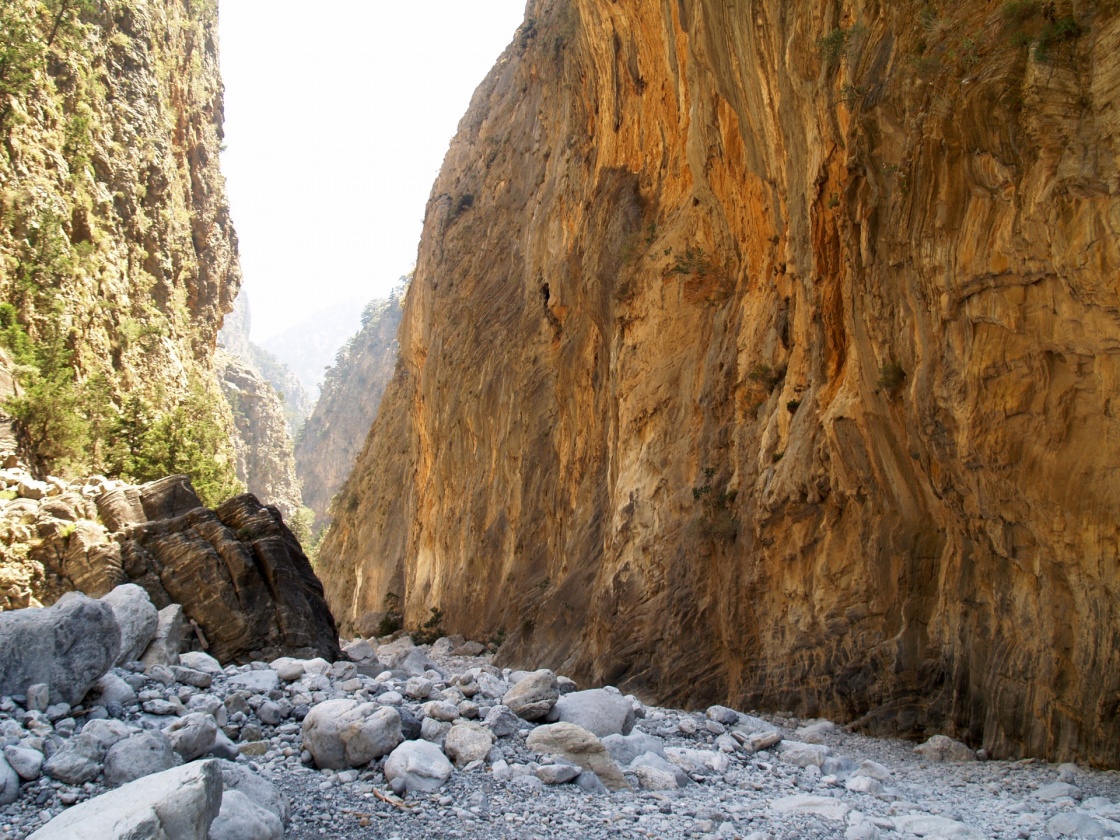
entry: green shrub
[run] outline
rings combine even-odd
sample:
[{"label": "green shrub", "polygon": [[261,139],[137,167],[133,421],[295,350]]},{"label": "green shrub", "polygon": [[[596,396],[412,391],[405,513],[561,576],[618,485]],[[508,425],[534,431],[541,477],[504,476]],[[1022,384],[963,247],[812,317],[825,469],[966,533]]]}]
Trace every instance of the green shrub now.
[{"label": "green shrub", "polygon": [[896,393],[902,386],[907,375],[902,367],[898,362],[892,360],[883,364],[880,370],[880,376],[878,381],[879,387],[892,393]]},{"label": "green shrub", "polygon": [[161,414],[143,397],[134,394],[127,398],[110,431],[111,446],[106,454],[106,471],[138,483],[154,480],[163,476],[182,473],[188,475],[203,504],[213,508],[244,489],[228,456],[229,441],[211,406],[217,404],[197,381],[191,387],[186,398],[170,412]]},{"label": "green shrub", "polygon": [[443,613],[439,608],[433,607],[430,609],[431,615],[419,630],[414,631],[410,634],[414,644],[420,645],[433,643],[437,640],[445,635],[442,625]]},{"label": "green shrub", "polygon": [[1034,51],[1034,56],[1037,61],[1042,62],[1048,61],[1052,50],[1061,44],[1078,38],[1082,33],[1082,29],[1079,23],[1072,17],[1066,17],[1047,23],[1040,35]]}]

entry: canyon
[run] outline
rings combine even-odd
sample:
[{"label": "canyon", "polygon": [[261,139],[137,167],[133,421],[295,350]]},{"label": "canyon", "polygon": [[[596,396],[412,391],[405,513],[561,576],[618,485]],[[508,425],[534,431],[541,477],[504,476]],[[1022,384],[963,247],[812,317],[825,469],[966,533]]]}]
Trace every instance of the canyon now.
[{"label": "canyon", "polygon": [[440,609],[448,632],[504,639],[498,661],[547,666],[587,684],[612,684],[650,700],[693,708],[715,702],[845,720],[862,732],[914,736],[941,731],[1002,757],[1030,756],[1120,765],[1120,663],[1116,521],[1118,429],[1114,411],[1120,331],[1116,280],[1120,259],[1117,147],[1120,17],[1112,3],[835,3],[531,0],[523,28],[475,95],[433,188],[399,338],[402,358],[319,555],[329,604],[346,631],[400,603],[408,627]]},{"label": "canyon", "polygon": [[[1,605],[7,610],[51,604],[67,590],[138,581],[161,608],[196,596],[223,616],[208,627],[222,659],[265,659],[289,647],[334,658],[336,635],[396,622],[493,644],[497,667],[547,667],[586,686],[613,685],[647,703],[699,710],[715,704],[844,722],[852,732],[918,738],[942,732],[998,758],[1034,757],[1120,767],[1120,581],[1115,514],[1120,434],[1111,401],[1120,371],[1119,7],[1113,2],[843,2],[530,0],[523,26],[475,95],[431,193],[415,272],[406,292],[367,307],[360,332],[340,354],[311,416],[296,376],[248,341],[248,312],[220,166],[223,108],[213,3],[193,0],[12,0],[0,9],[9,44],[0,57],[0,389],[6,398],[0,447],[5,475]],[[273,611],[240,617],[219,583],[202,592],[163,572],[187,533],[220,581],[225,556],[289,559],[252,578],[252,597]],[[100,490],[137,493],[177,472],[191,475],[191,506],[106,527]],[[312,532],[306,503],[325,532],[314,571],[281,518]],[[246,639],[224,638],[222,627],[244,621]]]}]

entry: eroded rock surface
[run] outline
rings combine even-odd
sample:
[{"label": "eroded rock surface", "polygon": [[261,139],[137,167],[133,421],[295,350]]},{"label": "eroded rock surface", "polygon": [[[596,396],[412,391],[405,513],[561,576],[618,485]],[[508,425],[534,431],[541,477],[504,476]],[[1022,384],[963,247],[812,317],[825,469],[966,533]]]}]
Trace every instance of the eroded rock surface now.
[{"label": "eroded rock surface", "polygon": [[670,3],[533,0],[525,26],[475,96],[434,187],[400,334],[402,360],[344,496],[355,501],[338,515],[322,551],[329,600],[347,626],[398,594],[409,626],[441,607],[445,629],[481,639],[505,627],[507,663],[563,668],[586,684],[614,684],[681,705],[783,709],[855,722],[871,732],[945,733],[1000,756],[1042,755],[1120,766],[1119,582],[1115,513],[1120,494],[1120,426],[1111,405],[1120,380],[1118,118],[1120,17],[1115,6],[985,3],[930,6],[871,3]]}]

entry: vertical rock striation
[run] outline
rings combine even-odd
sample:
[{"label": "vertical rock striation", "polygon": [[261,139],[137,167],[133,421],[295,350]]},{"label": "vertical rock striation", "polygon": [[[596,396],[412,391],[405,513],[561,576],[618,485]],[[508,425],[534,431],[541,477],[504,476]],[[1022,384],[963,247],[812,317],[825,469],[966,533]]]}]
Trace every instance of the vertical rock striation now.
[{"label": "vertical rock striation", "polygon": [[446,629],[476,636],[504,627],[507,660],[548,665],[588,682],[618,684],[670,703],[722,702],[844,718],[877,733],[943,730],[1002,756],[1028,754],[1120,766],[1120,582],[1115,511],[1120,495],[1120,427],[1111,404],[1120,374],[1120,149],[1120,17],[1114,4],[801,2],[532,0],[524,27],[476,94],[434,187],[401,332],[401,363],[345,492],[358,502],[340,511],[320,555],[330,603],[345,625],[398,593],[410,624],[441,606]]}]

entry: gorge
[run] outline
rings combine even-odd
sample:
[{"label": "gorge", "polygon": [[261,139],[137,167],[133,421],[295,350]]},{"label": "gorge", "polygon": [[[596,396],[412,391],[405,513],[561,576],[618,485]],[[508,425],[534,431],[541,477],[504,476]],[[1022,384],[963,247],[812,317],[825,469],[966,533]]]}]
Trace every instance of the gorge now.
[{"label": "gorge", "polygon": [[[196,0],[12,0],[0,9],[8,44],[0,54],[0,375],[11,428],[0,449],[39,475],[123,477],[137,485],[187,473],[204,507],[97,534],[94,556],[115,541],[145,547],[204,526],[240,558],[279,544],[318,610],[318,585],[283,520],[331,521],[314,567],[339,630],[369,636],[387,617],[496,645],[498,666],[549,668],[585,686],[614,685],[646,702],[699,710],[714,704],[843,722],[864,735],[953,736],[998,758],[1034,757],[1120,768],[1120,573],[1117,568],[1120,432],[1111,402],[1118,383],[1120,6],[1110,0],[786,3],[779,0],[531,0],[516,38],[478,89],[431,192],[415,273],[405,294],[368,308],[362,331],[340,356],[294,454],[290,433],[308,408],[236,322],[240,271],[220,166],[222,103],[213,3]],[[39,556],[65,557],[73,534],[97,531],[99,478],[39,535],[25,499],[5,522],[4,565],[23,569],[0,594],[12,610],[49,603],[75,582]],[[272,632],[290,619],[257,619],[240,660],[285,650]],[[336,653],[330,616],[320,612],[295,649]],[[133,560],[135,582],[151,581],[162,561]],[[248,486],[263,503],[228,502]]]}]

